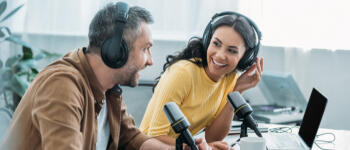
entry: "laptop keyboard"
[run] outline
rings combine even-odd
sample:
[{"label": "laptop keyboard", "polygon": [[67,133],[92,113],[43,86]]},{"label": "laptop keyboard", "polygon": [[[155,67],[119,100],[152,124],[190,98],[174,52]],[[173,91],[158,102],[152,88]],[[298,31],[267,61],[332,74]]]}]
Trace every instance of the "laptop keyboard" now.
[{"label": "laptop keyboard", "polygon": [[298,135],[289,133],[268,133],[270,134],[265,134],[264,137],[266,140],[266,144],[269,149],[307,149],[307,148],[303,142],[299,137]]}]

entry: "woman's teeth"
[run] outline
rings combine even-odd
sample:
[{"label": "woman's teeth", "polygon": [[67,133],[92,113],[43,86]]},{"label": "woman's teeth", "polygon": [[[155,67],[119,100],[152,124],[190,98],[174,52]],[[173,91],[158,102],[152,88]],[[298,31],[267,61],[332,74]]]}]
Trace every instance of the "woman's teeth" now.
[{"label": "woman's teeth", "polygon": [[216,62],[213,58],[213,62],[216,66],[217,65],[221,67],[226,65],[224,64],[223,64]]}]

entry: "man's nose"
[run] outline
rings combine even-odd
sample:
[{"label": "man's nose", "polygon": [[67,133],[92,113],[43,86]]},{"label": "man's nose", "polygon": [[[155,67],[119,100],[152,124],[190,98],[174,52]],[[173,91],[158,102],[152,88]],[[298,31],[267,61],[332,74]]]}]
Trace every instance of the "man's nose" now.
[{"label": "man's nose", "polygon": [[146,65],[150,65],[149,66],[153,65],[153,59],[150,51],[148,51],[147,58]]}]

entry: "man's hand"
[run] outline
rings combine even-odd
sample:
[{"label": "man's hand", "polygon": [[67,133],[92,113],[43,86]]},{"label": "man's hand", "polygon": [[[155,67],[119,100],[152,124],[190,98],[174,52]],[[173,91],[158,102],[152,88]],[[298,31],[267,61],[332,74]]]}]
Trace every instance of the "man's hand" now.
[{"label": "man's hand", "polygon": [[250,69],[245,72],[238,78],[234,91],[237,91],[241,93],[244,91],[248,89],[256,86],[260,80],[263,69],[263,58],[260,58],[260,60],[257,56],[256,61],[251,67]]}]

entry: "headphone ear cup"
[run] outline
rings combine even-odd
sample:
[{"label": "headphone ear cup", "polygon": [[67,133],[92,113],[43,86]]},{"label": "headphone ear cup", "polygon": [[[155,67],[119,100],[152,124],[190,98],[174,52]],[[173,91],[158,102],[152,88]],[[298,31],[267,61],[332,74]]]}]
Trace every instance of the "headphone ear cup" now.
[{"label": "headphone ear cup", "polygon": [[123,39],[123,30],[125,25],[128,18],[128,14],[129,10],[128,4],[124,2],[117,2],[116,5],[116,10],[115,15],[116,23],[114,29],[115,29],[114,34],[110,37],[104,40],[104,41],[101,46],[101,57],[103,61],[108,67],[113,68],[119,68],[126,64],[128,57],[128,48],[126,43]]},{"label": "headphone ear cup", "polygon": [[249,69],[249,67],[253,65],[257,56],[259,48],[260,47],[255,47],[253,48],[252,48],[246,51],[243,57],[242,58],[239,62],[237,66],[237,69],[243,71]]},{"label": "headphone ear cup", "polygon": [[101,47],[101,57],[104,63],[108,66],[112,68],[119,68],[123,66],[127,61],[128,57],[128,48],[126,42],[123,40],[121,40],[120,44],[119,42],[113,42],[118,40],[116,36],[111,37],[113,38],[106,39],[103,43]]},{"label": "headphone ear cup", "polygon": [[129,50],[127,44],[124,40],[121,40],[120,53],[120,57],[118,63],[118,65],[122,66],[126,64],[129,56]]}]

